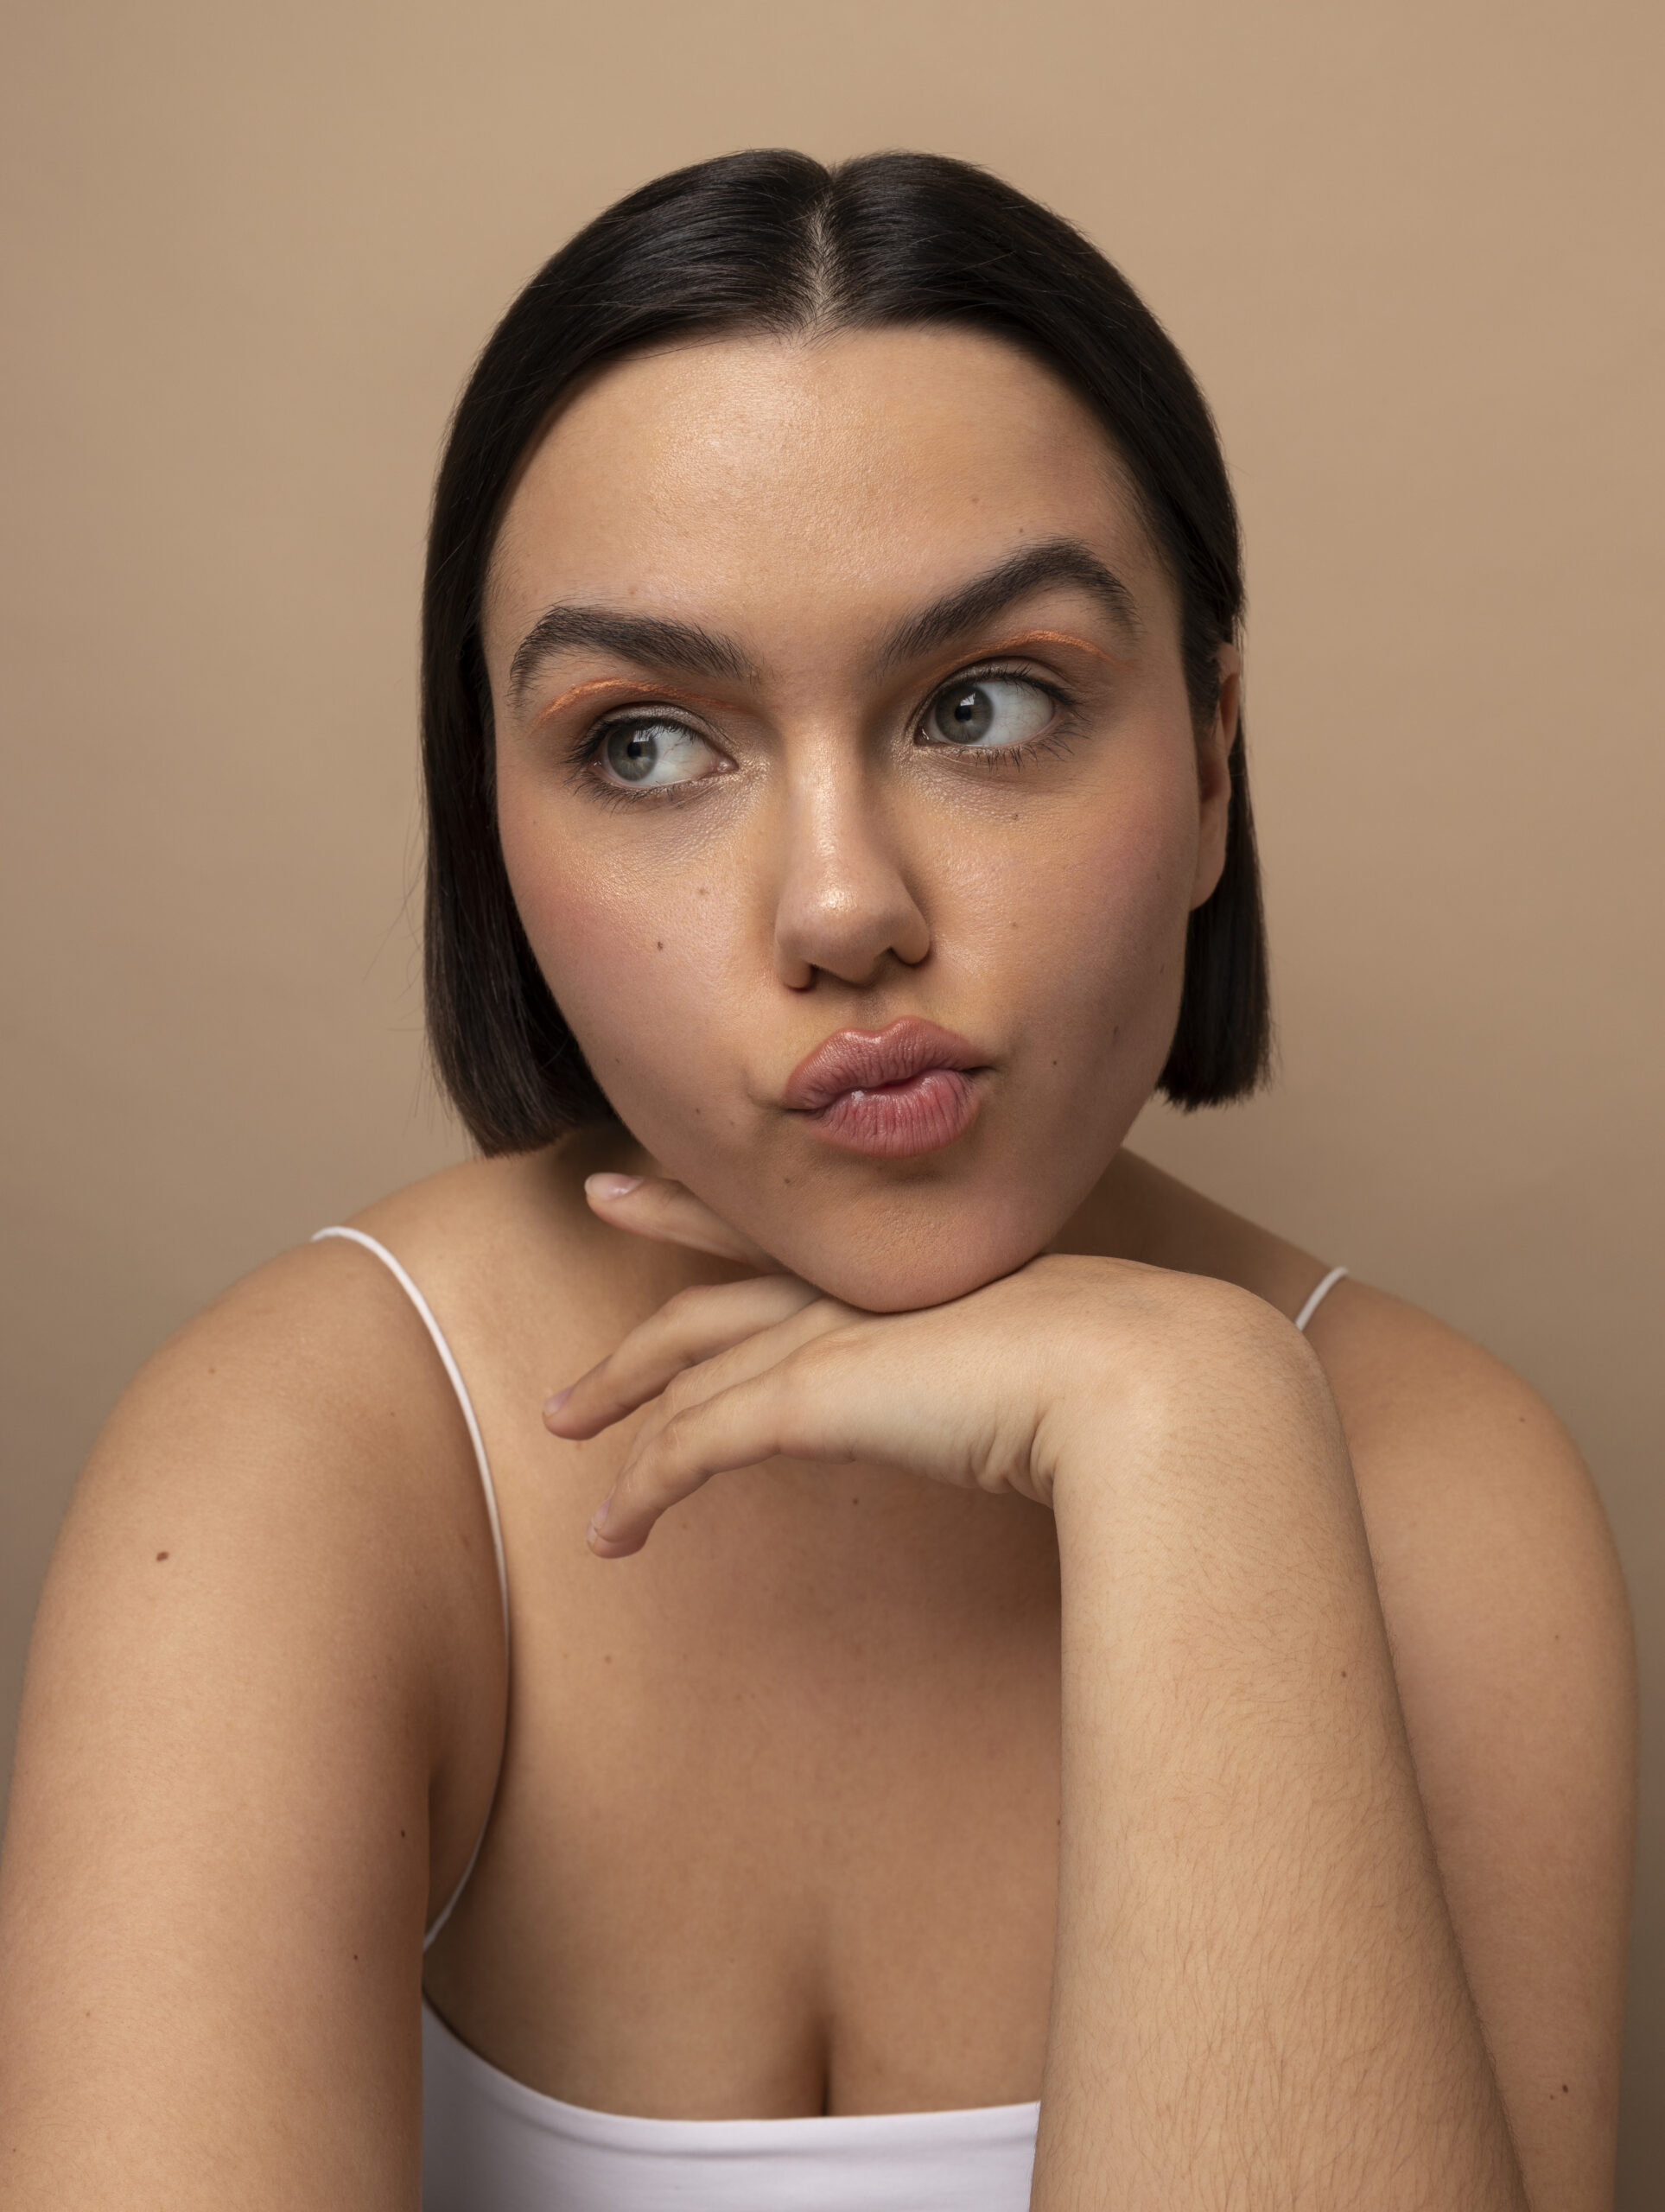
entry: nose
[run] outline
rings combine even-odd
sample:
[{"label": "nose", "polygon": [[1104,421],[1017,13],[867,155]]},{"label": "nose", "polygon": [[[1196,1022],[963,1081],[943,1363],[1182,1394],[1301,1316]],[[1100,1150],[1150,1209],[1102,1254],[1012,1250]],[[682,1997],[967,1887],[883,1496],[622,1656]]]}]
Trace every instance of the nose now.
[{"label": "nose", "polygon": [[790,988],[809,989],[821,975],[859,988],[876,981],[889,957],[912,967],[924,960],[931,947],[931,929],[906,873],[894,826],[884,819],[867,778],[857,763],[823,761],[818,772],[795,780],[784,798],[780,865],[774,925],[774,958],[777,975]]}]

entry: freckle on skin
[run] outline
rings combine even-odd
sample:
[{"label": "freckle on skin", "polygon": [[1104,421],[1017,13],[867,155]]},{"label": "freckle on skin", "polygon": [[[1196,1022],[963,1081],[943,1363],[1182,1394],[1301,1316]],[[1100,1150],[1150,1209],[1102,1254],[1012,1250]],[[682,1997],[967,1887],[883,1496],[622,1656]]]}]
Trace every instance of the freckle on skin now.
[{"label": "freckle on skin", "polygon": [[157,1562],[168,1560],[170,1555],[168,1551],[164,1550],[157,1552],[156,1558]]},{"label": "freckle on skin", "polygon": [[656,941],[656,950],[661,951],[664,949],[663,941]]}]

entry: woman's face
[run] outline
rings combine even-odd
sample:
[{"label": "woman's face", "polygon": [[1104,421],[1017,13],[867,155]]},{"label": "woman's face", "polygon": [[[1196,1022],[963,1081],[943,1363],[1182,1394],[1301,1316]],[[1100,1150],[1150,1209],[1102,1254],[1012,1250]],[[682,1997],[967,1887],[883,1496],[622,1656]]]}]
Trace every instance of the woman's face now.
[{"label": "woman's face", "polygon": [[531,946],[594,1073],[627,1127],[660,1164],[790,1268],[850,1302],[885,1311],[942,1301],[1020,1265],[1052,1240],[1099,1179],[1160,1073],[1176,1021],[1187,913],[1213,889],[1221,864],[1236,666],[1226,654],[1221,716],[1199,745],[1182,678],[1177,599],[1103,431],[1059,380],[996,339],[942,329],[896,329],[804,341],[758,337],[685,345],[632,358],[594,378],[565,406],[524,467],[496,545],[485,608],[503,852]]}]

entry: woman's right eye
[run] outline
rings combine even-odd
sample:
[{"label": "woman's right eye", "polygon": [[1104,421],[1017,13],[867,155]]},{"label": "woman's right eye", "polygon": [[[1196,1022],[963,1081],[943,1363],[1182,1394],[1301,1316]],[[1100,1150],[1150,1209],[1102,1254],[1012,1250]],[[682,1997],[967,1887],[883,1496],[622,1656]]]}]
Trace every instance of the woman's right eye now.
[{"label": "woman's right eye", "polygon": [[666,720],[645,719],[612,724],[604,734],[597,756],[606,782],[636,788],[652,788],[691,782],[721,772],[721,760],[709,743],[685,725]]}]

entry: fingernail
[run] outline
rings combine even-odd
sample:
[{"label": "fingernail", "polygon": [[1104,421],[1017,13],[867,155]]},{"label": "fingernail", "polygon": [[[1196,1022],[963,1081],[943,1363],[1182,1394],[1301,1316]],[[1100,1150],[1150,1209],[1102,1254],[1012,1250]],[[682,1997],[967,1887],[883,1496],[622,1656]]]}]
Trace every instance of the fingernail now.
[{"label": "fingernail", "polygon": [[545,1418],[551,1418],[557,1414],[571,1395],[574,1386],[569,1386],[548,1396],[543,1405],[543,1412]]},{"label": "fingernail", "polygon": [[592,1516],[588,1530],[588,1541],[592,1542],[603,1533],[610,1509],[611,1500],[610,1497],[601,1503]]},{"label": "fingernail", "polygon": [[588,1196],[605,1201],[618,1199],[632,1192],[640,1185],[645,1178],[611,1173],[592,1174],[585,1179],[585,1189]]}]

